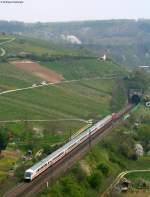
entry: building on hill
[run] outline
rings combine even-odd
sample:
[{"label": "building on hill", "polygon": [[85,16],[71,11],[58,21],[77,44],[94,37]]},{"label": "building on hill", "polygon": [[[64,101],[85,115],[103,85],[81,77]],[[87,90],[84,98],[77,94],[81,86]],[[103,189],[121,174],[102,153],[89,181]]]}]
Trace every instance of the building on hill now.
[{"label": "building on hill", "polygon": [[99,60],[101,60],[106,61],[107,59],[107,55],[105,53],[104,56],[100,57]]}]

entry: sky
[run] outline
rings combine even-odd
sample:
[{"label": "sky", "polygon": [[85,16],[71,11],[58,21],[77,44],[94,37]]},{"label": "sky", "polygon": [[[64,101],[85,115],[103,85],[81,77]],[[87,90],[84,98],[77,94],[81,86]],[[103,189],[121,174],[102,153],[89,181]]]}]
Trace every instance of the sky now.
[{"label": "sky", "polygon": [[11,20],[29,22],[38,22],[36,21],[44,22],[67,21],[91,20],[117,19],[137,19],[141,18],[150,19],[150,0],[6,0],[9,1],[24,1],[24,3],[4,3],[0,0],[0,20]]}]

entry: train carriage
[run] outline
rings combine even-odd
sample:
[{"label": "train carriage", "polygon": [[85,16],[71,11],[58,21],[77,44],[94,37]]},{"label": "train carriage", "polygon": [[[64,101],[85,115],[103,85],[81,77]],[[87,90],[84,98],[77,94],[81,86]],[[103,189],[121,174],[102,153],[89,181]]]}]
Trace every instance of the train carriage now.
[{"label": "train carriage", "polygon": [[94,134],[99,130],[110,122],[112,121],[112,115],[108,115],[108,116],[98,122],[93,126],[90,128],[89,128],[77,136],[73,139],[57,150],[53,152],[53,153],[49,155],[45,158],[33,166],[29,169],[25,171],[24,179],[30,181],[31,181],[36,177],[46,170],[47,168],[51,166],[55,163],[62,159],[63,157],[74,149],[82,143],[89,138],[89,136],[93,135]]}]

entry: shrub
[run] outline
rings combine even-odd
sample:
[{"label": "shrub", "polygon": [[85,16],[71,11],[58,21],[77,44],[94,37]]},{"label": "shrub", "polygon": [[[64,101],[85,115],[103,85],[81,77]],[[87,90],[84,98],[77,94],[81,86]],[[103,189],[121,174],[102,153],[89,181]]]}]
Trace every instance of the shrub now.
[{"label": "shrub", "polygon": [[76,178],[79,183],[84,183],[82,182],[86,181],[86,174],[85,173],[81,168],[79,164],[75,166],[72,171],[73,174]]},{"label": "shrub", "polygon": [[95,189],[99,190],[99,189],[101,185],[102,180],[102,176],[100,172],[96,171],[98,172],[94,172],[89,178],[89,183],[92,188]]},{"label": "shrub", "polygon": [[106,177],[108,175],[110,170],[109,171],[109,166],[108,165],[104,163],[100,163],[97,167],[97,169],[99,169]]},{"label": "shrub", "polygon": [[1,128],[0,131],[0,155],[1,153],[1,152],[3,149],[4,151],[7,146],[9,140],[8,131],[6,128]]},{"label": "shrub", "polygon": [[71,197],[69,196],[74,197],[82,197],[84,193],[83,188],[72,178],[74,177],[66,177],[61,181],[62,189],[62,193],[61,191],[62,196],[67,197]]}]

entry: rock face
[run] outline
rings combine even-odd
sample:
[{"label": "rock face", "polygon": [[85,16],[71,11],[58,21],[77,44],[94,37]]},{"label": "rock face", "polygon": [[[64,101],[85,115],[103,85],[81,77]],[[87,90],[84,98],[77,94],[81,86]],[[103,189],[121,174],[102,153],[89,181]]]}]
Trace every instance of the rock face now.
[{"label": "rock face", "polygon": [[135,144],[135,152],[138,157],[145,155],[144,154],[144,150],[141,144]]},{"label": "rock face", "polygon": [[73,35],[67,35],[67,36],[62,34],[61,37],[62,39],[72,44],[82,44],[81,40],[78,40],[80,39]]}]

